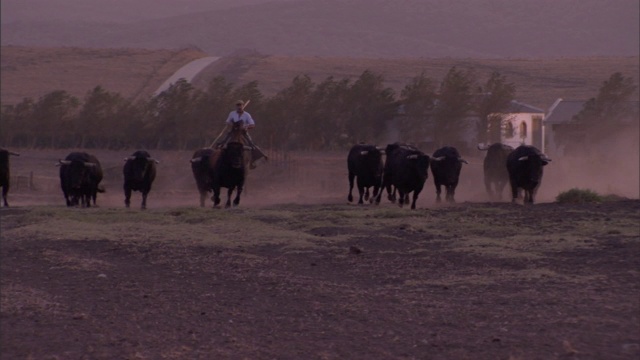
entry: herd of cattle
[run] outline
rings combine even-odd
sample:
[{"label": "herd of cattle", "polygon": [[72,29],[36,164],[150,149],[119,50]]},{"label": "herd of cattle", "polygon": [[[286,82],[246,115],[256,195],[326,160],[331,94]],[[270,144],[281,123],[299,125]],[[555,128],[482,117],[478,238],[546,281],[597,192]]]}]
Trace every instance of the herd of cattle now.
[{"label": "herd of cattle", "polygon": [[[441,202],[441,188],[445,187],[445,201],[454,202],[455,190],[458,184],[463,163],[468,163],[460,155],[456,148],[448,146],[436,150],[431,157],[411,145],[395,143],[382,148],[373,145],[359,144],[352,147],[348,156],[349,202],[353,201],[353,188],[355,178],[359,194],[359,204],[363,204],[363,199],[378,204],[385,189],[389,200],[395,203],[398,192],[398,202],[401,207],[410,200],[408,195],[412,193],[411,209],[415,209],[417,199],[428,176],[428,169],[430,165],[436,191],[436,201]],[[515,149],[499,142],[488,147],[479,145],[477,149],[487,151],[483,164],[485,188],[490,196],[500,198],[505,185],[510,182],[512,193],[512,202],[516,202],[520,189],[524,190],[524,204],[533,204],[535,194],[541,183],[544,168],[551,160],[538,149],[532,146],[522,145]],[[383,154],[387,159],[383,162]],[[371,195],[369,188],[373,188]]]},{"label": "herd of cattle", "polygon": [[[441,188],[445,188],[445,201],[453,202],[463,163],[467,163],[454,147],[444,147],[435,151],[431,157],[411,145],[395,143],[382,148],[373,145],[359,144],[352,147],[347,157],[349,188],[348,201],[353,202],[352,190],[356,179],[359,193],[358,204],[363,204],[363,199],[379,205],[384,188],[389,200],[396,203],[396,195],[400,207],[409,202],[409,195],[412,194],[411,208],[415,209],[417,199],[428,176],[428,170],[430,165],[437,196],[436,201],[441,202]],[[488,194],[499,198],[508,181],[511,186],[513,202],[517,200],[520,188],[525,191],[524,202],[531,204],[542,179],[543,167],[551,160],[535,147],[523,145],[515,149],[509,146],[497,143],[488,147],[482,146],[477,147],[488,152],[484,160],[484,181]],[[232,194],[236,191],[233,206],[239,205],[247,172],[246,146],[237,142],[231,142],[221,148],[204,148],[196,151],[190,160],[192,171],[200,196],[200,206],[205,206],[205,199],[209,193],[213,193],[212,199],[215,207],[220,204],[220,192],[223,187],[228,189],[225,207],[230,207]],[[67,206],[91,207],[96,205],[97,194],[105,190],[100,184],[103,178],[103,171],[100,163],[96,157],[85,152],[71,152],[65,159],[58,162],[61,187]],[[125,206],[130,207],[132,191],[139,191],[142,195],[141,209],[145,209],[148,195],[156,176],[156,160],[146,151],[140,150],[125,158],[123,167]],[[8,206],[7,197],[10,181],[9,156],[19,154],[0,148],[0,181],[4,206]]]}]

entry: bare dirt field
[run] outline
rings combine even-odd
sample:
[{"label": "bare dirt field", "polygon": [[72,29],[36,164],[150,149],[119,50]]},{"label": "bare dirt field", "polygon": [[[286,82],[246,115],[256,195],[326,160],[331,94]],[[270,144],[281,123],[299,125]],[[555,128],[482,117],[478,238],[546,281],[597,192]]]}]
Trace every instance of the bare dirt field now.
[{"label": "bare dirt field", "polygon": [[[104,166],[107,193],[99,195],[97,209],[65,208],[57,182],[55,160],[69,151],[21,151],[21,157],[11,157],[14,176],[32,174],[35,189],[16,187],[10,194],[11,208],[0,208],[0,358],[7,359],[212,359],[216,358],[279,359],[317,358],[322,359],[636,359],[640,354],[640,205],[635,186],[612,177],[585,184],[633,198],[594,204],[560,204],[552,202],[558,191],[579,184],[573,167],[556,160],[547,167],[538,205],[526,206],[487,201],[480,186],[480,159],[468,155],[455,205],[436,206],[430,177],[414,211],[385,202],[377,206],[347,205],[346,154],[278,154],[253,172],[240,207],[228,210],[196,207],[198,200],[188,163],[191,152],[151,152],[160,161],[157,185],[149,196],[149,210],[124,209],[121,183],[122,158],[131,151],[94,151]],[[139,204],[139,193],[135,193],[131,205]]]}]

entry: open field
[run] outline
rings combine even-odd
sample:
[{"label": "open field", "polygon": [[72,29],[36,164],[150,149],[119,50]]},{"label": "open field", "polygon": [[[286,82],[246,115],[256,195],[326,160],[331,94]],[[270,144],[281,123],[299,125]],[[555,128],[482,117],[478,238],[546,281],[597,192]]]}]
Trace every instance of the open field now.
[{"label": "open field", "polygon": [[[132,151],[93,151],[104,165],[106,193],[98,196],[98,209],[65,208],[53,163],[70,151],[20,150],[21,156],[11,158],[14,176],[32,173],[35,189],[16,187],[10,194],[11,208],[0,208],[0,338],[2,359],[32,358],[153,359],[215,358],[288,359],[308,358],[337,359],[407,358],[412,359],[630,359],[640,357],[640,204],[636,184],[611,177],[575,176],[578,169],[585,174],[587,161],[577,164],[556,158],[547,168],[536,206],[486,202],[480,181],[481,158],[468,153],[455,205],[435,206],[432,178],[428,179],[415,211],[401,209],[385,200],[378,206],[347,205],[346,153],[271,155],[272,161],[251,172],[247,192],[237,209],[197,208],[198,198],[188,164],[191,152],[150,152],[160,160],[157,184],[149,196],[149,211],[137,210],[141,195],[134,193],[131,209],[124,209],[121,183],[122,159]],[[596,204],[565,205],[551,202],[560,191],[577,185],[633,198]]]},{"label": "open field", "polygon": [[[295,76],[307,74],[317,83],[329,77],[355,79],[368,69],[385,77],[386,85],[398,92],[413,78],[423,72],[438,83],[452,66],[475,69],[480,81],[484,82],[494,70],[502,73],[517,86],[516,99],[544,109],[548,108],[558,98],[584,100],[595,96],[603,82],[614,72],[621,72],[638,83],[640,74],[637,57],[611,57],[536,59],[500,59],[414,58],[386,59],[364,58],[262,56],[249,53],[242,56],[233,56],[221,59],[206,69],[192,82],[203,89],[214,76],[223,76],[237,85],[257,80],[261,92],[268,97],[290,85]],[[191,61],[208,55],[198,50],[97,49],[77,48],[40,48],[3,46],[1,50],[1,77],[0,97],[3,104],[14,104],[26,97],[36,99],[49,92],[62,89],[81,99],[90,90],[99,85],[110,91],[116,91],[129,98],[150,96],[173,72]]]}]

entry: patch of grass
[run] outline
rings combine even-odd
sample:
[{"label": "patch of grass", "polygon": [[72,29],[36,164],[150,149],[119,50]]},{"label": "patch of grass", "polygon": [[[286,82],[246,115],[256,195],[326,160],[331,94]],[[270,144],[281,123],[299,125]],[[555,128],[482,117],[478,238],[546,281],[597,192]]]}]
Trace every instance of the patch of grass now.
[{"label": "patch of grass", "polygon": [[596,192],[589,189],[582,189],[574,188],[567,191],[561,193],[556,197],[556,201],[560,203],[596,203],[603,202],[604,198]]}]

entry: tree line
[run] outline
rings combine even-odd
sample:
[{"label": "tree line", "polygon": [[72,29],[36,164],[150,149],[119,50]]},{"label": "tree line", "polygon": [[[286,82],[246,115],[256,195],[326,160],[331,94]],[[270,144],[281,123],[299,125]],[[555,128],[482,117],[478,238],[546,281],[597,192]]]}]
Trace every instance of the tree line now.
[{"label": "tree line", "polygon": [[[259,91],[257,80],[237,86],[222,77],[213,78],[204,89],[198,89],[182,78],[166,90],[147,99],[132,100],[98,86],[87,92],[82,101],[63,90],[53,91],[36,100],[26,98],[17,104],[3,106],[0,116],[0,141],[4,146],[24,148],[191,149],[209,146],[224,127],[224,122],[237,99],[251,100],[248,110],[258,124],[251,136],[262,147],[281,150],[319,150],[342,149],[361,141],[380,144],[390,140],[419,143],[428,137],[437,146],[460,143],[471,130],[479,141],[495,141],[500,131],[500,119],[488,115],[504,112],[515,97],[516,87],[498,72],[493,72],[482,84],[474,70],[452,67],[441,81],[434,80],[423,73],[414,77],[398,94],[384,84],[384,76],[367,70],[354,80],[329,77],[317,84],[307,75],[296,76],[289,86],[268,98]],[[467,118],[472,115],[478,118],[477,128],[469,130]]]}]

